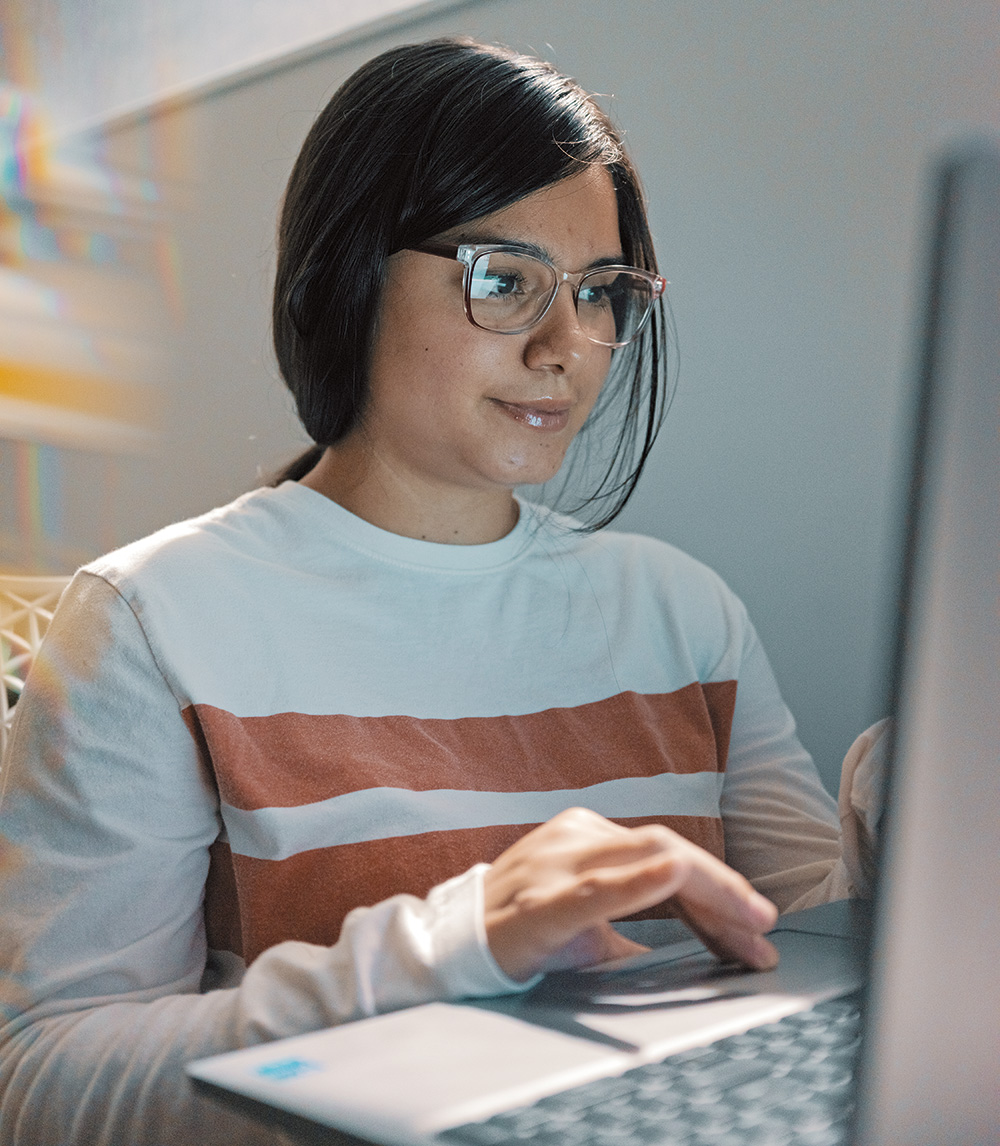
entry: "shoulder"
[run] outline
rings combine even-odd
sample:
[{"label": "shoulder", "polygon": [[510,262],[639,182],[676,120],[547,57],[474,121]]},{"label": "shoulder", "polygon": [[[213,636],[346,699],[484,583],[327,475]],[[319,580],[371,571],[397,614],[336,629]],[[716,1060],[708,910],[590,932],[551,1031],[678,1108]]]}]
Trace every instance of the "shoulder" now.
[{"label": "shoulder", "polygon": [[742,603],[720,575],[707,565],[674,545],[647,535],[607,529],[585,533],[573,519],[541,510],[539,535],[541,543],[580,562],[587,572],[608,579],[621,590],[639,593],[645,600],[648,595],[692,609],[722,610],[745,613]]},{"label": "shoulder", "polygon": [[169,569],[173,574],[186,567],[198,566],[208,559],[215,561],[251,554],[275,543],[283,526],[279,490],[265,488],[245,494],[228,504],[203,514],[168,526],[92,561],[83,569],[122,589],[131,582]]},{"label": "shoulder", "polygon": [[709,648],[742,646],[750,621],[742,601],[717,572],[693,556],[662,540],[641,535],[609,531],[595,536],[595,541],[613,556],[623,581],[633,598],[666,613],[692,643]]},{"label": "shoulder", "polygon": [[595,600],[603,627],[617,647],[626,646],[663,661],[682,659],[701,680],[736,677],[753,632],[744,604],[713,569],[670,543],[644,535],[607,530],[591,533],[573,532],[564,519],[547,521],[544,534],[539,530],[541,544],[549,543],[552,554],[560,554],[563,579],[574,592],[576,601]]},{"label": "shoulder", "polygon": [[711,592],[732,595],[724,580],[710,567],[671,543],[647,535],[609,530],[604,530],[593,534],[594,541],[622,564],[650,572],[660,578],[682,583],[686,586],[701,586]]},{"label": "shoulder", "polygon": [[79,624],[79,639],[101,649],[148,651],[173,694],[183,705],[196,693],[200,679],[228,679],[241,664],[266,657],[259,625],[262,614],[284,599],[291,581],[298,597],[314,578],[293,576],[307,565],[317,532],[306,511],[303,515],[296,492],[282,487],[254,490],[229,504],[167,527],[83,566],[66,596],[67,624]]},{"label": "shoulder", "polygon": [[93,561],[80,571],[104,582],[137,620],[158,659],[165,648],[181,644],[197,647],[207,639],[243,626],[260,611],[262,601],[272,600],[288,579],[289,571],[304,566],[316,532],[307,519],[303,520],[296,497],[284,487],[257,489],[220,508],[169,526]]},{"label": "shoulder", "polygon": [[227,544],[249,540],[267,515],[268,495],[276,493],[274,489],[255,489],[226,505],[175,523],[103,555],[84,566],[85,570],[112,582],[179,555],[195,554],[203,550],[225,549]]}]

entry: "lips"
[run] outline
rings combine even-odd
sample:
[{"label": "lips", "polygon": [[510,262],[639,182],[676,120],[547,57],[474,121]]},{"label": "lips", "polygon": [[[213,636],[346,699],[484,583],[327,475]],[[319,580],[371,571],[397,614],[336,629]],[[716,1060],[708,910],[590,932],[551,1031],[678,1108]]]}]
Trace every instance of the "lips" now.
[{"label": "lips", "polygon": [[526,403],[513,403],[493,398],[494,404],[516,422],[534,429],[552,432],[564,429],[569,422],[570,406],[549,400]]}]

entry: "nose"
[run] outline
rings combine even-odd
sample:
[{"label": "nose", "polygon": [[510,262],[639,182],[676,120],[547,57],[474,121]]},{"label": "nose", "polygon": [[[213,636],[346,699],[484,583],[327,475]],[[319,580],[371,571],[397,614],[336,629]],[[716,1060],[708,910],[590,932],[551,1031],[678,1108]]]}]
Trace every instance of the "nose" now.
[{"label": "nose", "polygon": [[525,363],[532,369],[559,374],[569,373],[586,364],[595,346],[589,339],[581,327],[577,313],[572,286],[564,280],[557,288],[556,295],[543,319],[528,331],[524,354]]}]

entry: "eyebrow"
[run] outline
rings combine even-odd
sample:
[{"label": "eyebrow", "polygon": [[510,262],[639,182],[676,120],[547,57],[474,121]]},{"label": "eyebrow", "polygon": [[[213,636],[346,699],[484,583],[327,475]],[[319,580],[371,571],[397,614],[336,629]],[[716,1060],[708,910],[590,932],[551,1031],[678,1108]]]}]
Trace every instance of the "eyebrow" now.
[{"label": "eyebrow", "polygon": [[[496,245],[515,248],[555,265],[555,261],[548,250],[528,240],[513,239],[508,236],[473,231],[454,241],[474,245]],[[583,269],[590,270],[604,266],[625,265],[626,261],[624,254],[620,252],[615,255],[603,256],[591,262]]]}]

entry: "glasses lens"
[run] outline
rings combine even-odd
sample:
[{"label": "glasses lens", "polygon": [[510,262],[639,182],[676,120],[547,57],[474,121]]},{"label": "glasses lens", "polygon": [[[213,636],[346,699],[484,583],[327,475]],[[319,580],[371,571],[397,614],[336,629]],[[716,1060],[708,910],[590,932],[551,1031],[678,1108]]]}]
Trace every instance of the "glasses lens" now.
[{"label": "glasses lens", "polygon": [[650,315],[654,299],[653,285],[647,278],[631,271],[610,269],[595,271],[581,279],[577,300],[577,308],[580,325],[591,340],[604,345],[615,346],[627,343],[636,337]]},{"label": "glasses lens", "polygon": [[469,272],[469,300],[472,317],[479,326],[495,331],[514,332],[527,328],[541,315],[549,301],[556,283],[555,272],[551,267],[530,255],[502,250],[482,253],[475,258]]}]

